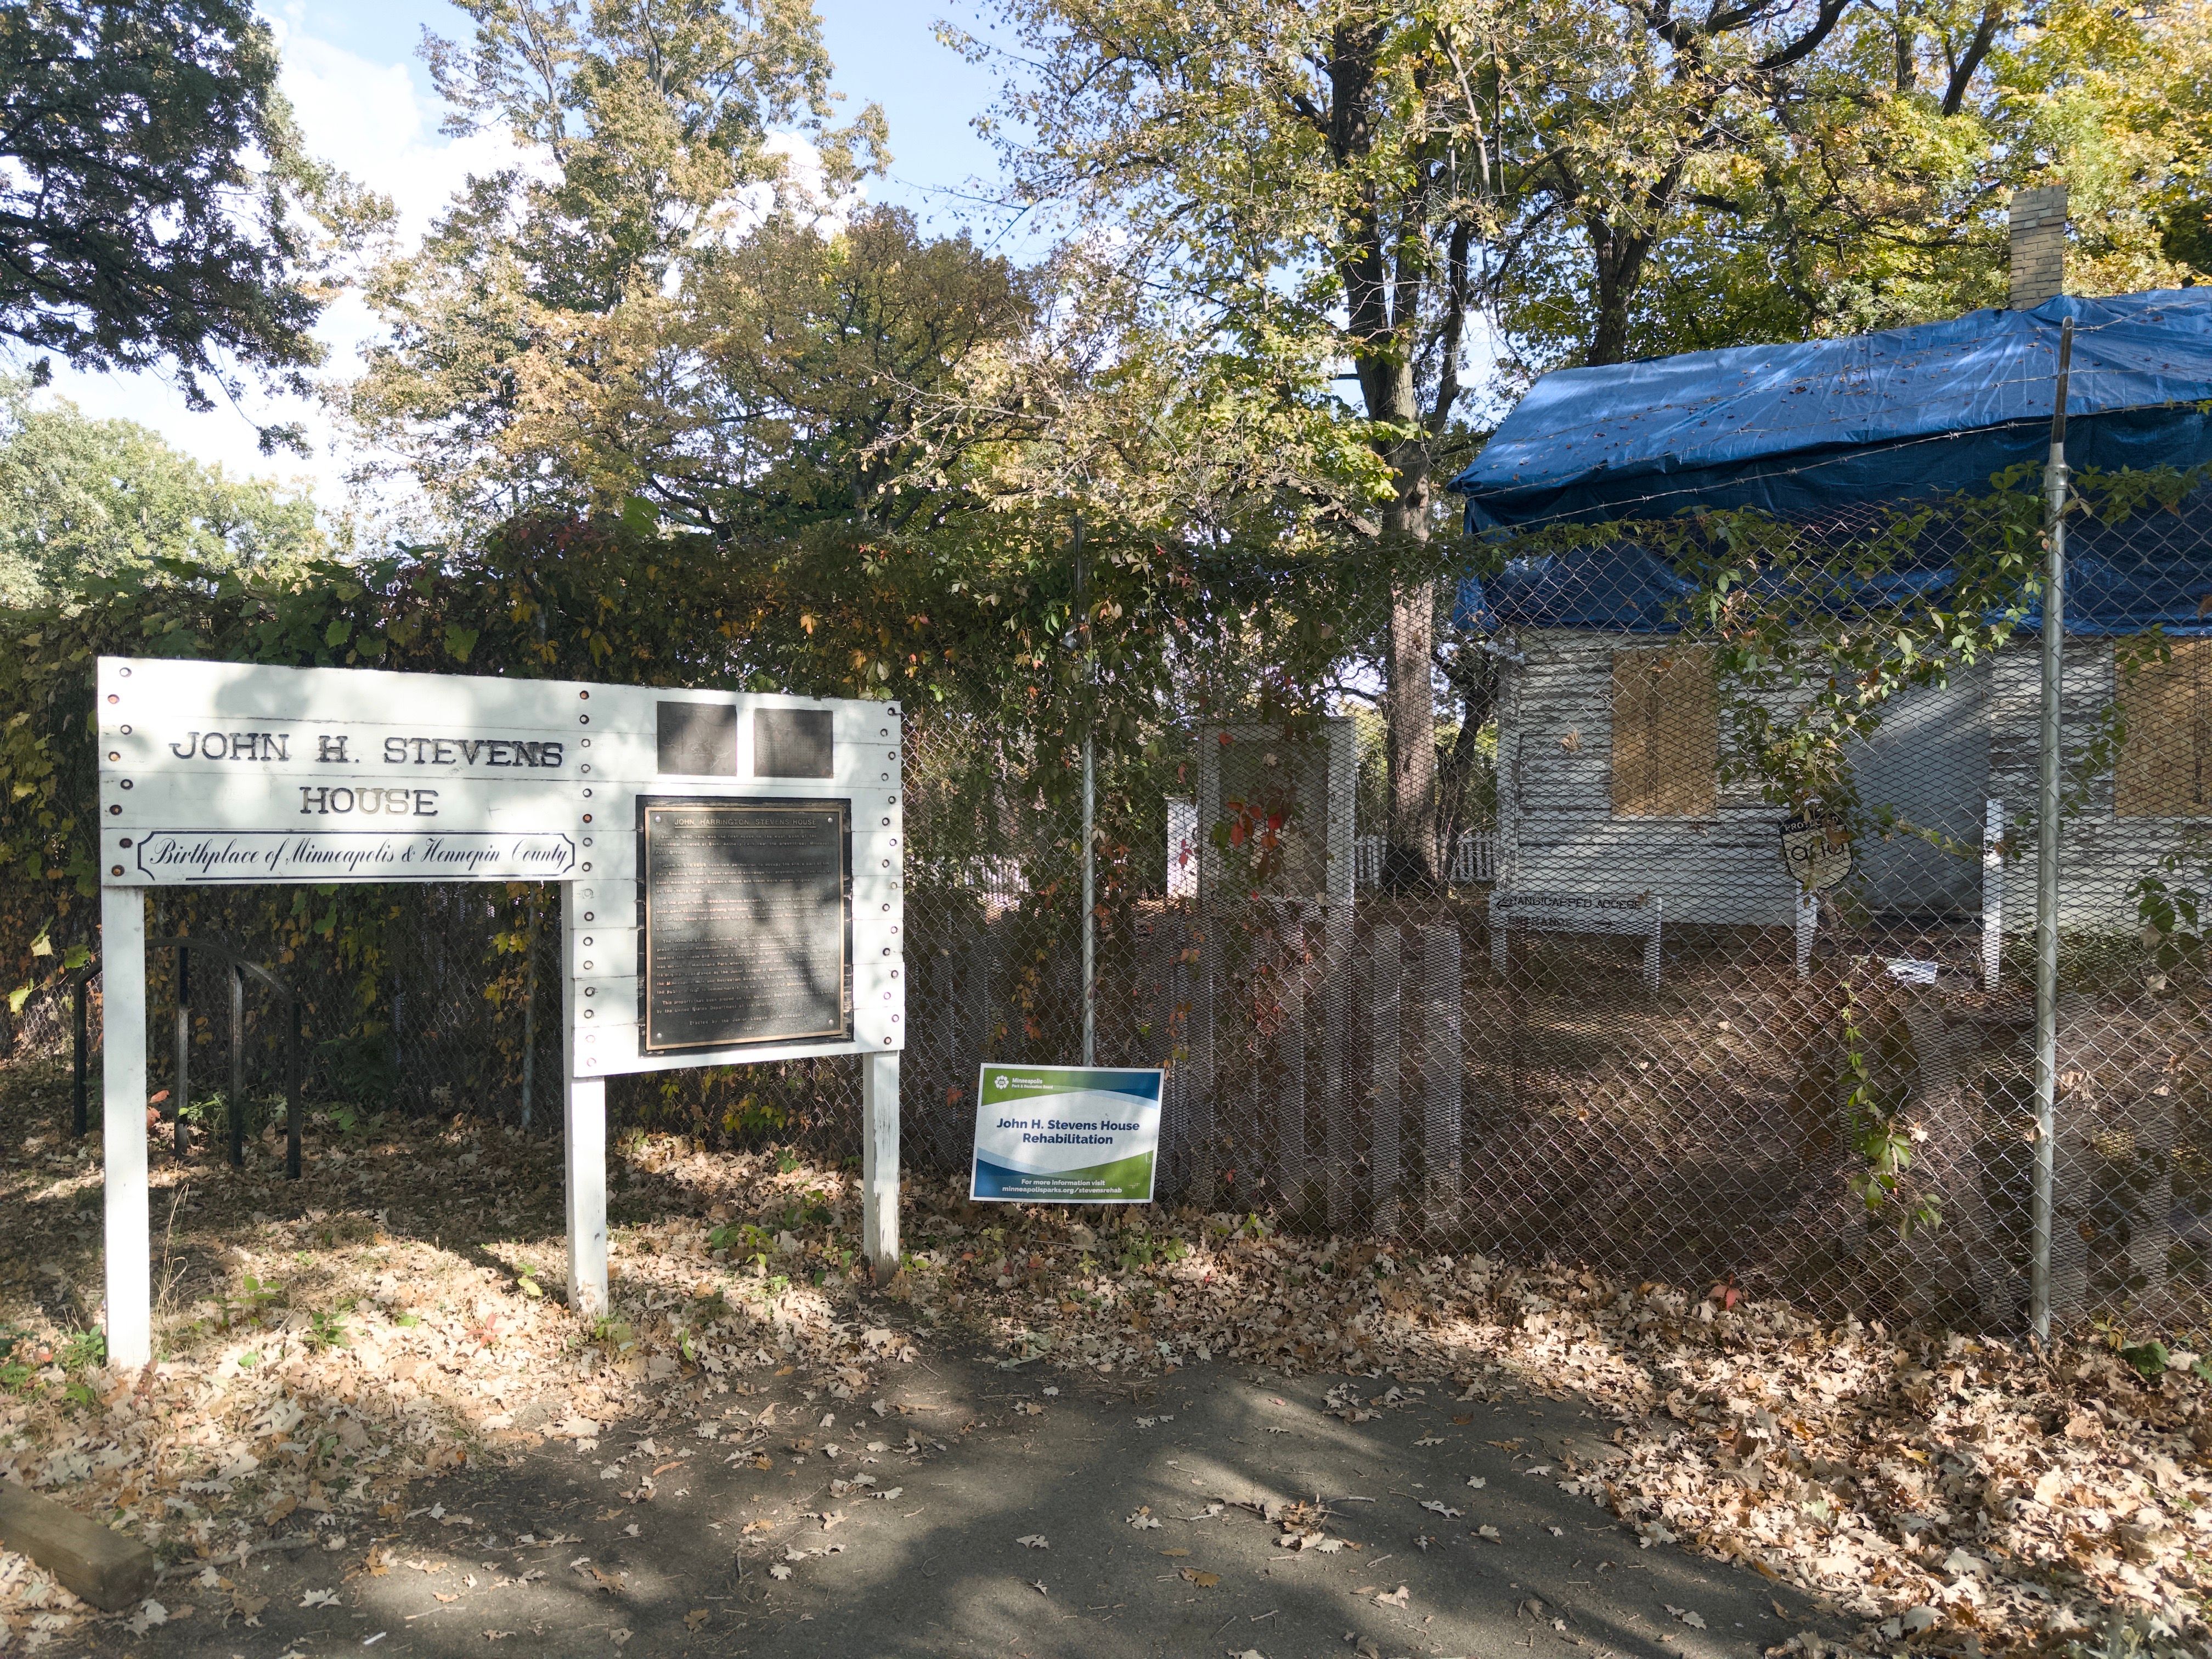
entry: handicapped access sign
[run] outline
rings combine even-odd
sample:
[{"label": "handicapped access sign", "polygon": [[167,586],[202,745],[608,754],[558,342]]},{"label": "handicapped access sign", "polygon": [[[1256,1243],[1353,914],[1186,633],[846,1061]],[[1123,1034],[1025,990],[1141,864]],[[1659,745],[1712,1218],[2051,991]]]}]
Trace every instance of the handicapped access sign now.
[{"label": "handicapped access sign", "polygon": [[1146,1204],[1152,1201],[1164,1073],[1159,1069],[986,1064],[981,1066],[970,1198],[985,1201]]}]

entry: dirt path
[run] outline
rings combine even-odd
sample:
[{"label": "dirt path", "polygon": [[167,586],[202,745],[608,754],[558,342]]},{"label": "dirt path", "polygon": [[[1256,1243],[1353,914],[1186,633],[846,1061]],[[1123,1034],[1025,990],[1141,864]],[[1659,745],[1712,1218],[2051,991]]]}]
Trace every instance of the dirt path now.
[{"label": "dirt path", "polygon": [[[84,1650],[167,1659],[226,1659],[234,1653],[487,1654],[503,1642],[547,1655],[905,1654],[1125,1655],[1536,1654],[1747,1656],[1827,1620],[1754,1574],[1639,1540],[1589,1500],[1559,1490],[1564,1456],[1601,1462],[1609,1424],[1552,1401],[1454,1401],[1449,1390],[1400,1389],[1387,1378],[1285,1380],[1242,1369],[1204,1365],[1127,1389],[1068,1385],[981,1360],[933,1357],[906,1368],[876,1410],[790,1388],[676,1408],[651,1430],[607,1437],[590,1453],[558,1441],[440,1483],[441,1506],[321,1547],[172,1581],[170,1622],[119,1644],[116,1629],[84,1631]],[[1356,1425],[1329,1411],[1330,1388],[1347,1382],[1370,1413]],[[264,1604],[247,1629],[224,1581]]]}]

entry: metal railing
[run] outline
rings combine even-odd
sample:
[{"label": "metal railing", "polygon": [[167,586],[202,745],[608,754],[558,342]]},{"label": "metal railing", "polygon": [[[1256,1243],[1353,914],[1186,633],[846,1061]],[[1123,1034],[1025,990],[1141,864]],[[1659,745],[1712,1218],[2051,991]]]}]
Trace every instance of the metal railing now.
[{"label": "metal railing", "polygon": [[[1447,879],[1455,884],[1488,883],[1497,880],[1498,839],[1493,830],[1468,830],[1458,836]],[[1358,836],[1354,841],[1355,882],[1359,887],[1374,887],[1381,884],[1386,838],[1376,834]]]},{"label": "metal railing", "polygon": [[[302,1103],[301,1050],[303,1001],[294,988],[266,968],[221,942],[203,937],[179,936],[148,941],[149,950],[174,949],[178,962],[174,1017],[175,1070],[166,1114],[172,1122],[175,1152],[180,1158],[189,1155],[190,1060],[193,1019],[191,958],[202,954],[223,965],[229,1017],[229,1086],[225,1099],[229,1161],[234,1167],[242,1167],[246,1106],[246,980],[252,976],[283,1000],[288,1177],[298,1179],[301,1166]],[[80,1139],[88,1128],[87,986],[102,968],[96,959],[70,975],[73,1002],[73,1128]]]}]

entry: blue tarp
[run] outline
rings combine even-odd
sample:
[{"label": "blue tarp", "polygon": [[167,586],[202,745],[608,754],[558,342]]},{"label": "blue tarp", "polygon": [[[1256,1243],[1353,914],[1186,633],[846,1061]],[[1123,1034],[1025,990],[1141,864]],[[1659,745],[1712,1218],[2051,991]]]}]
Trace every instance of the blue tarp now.
[{"label": "blue tarp", "polygon": [[[2076,470],[2192,466],[2212,460],[2212,289],[2092,299],[2063,296],[2029,312],[1980,310],[1950,321],[1849,338],[1726,349],[1547,375],[1532,388],[1450,489],[1467,496],[1469,532],[1550,523],[1666,518],[1689,508],[1758,507],[1793,520],[1840,526],[1869,506],[1985,489],[1995,474],[2045,456],[2061,321],[2075,320],[2069,394],[2068,459]],[[2069,632],[2131,633],[2157,622],[2176,634],[2211,632],[2201,608],[2212,592],[2212,511],[2194,501],[2184,514],[2109,529],[2086,526],[2077,540]],[[1487,583],[1464,584],[1459,608],[1463,623],[1665,630],[1686,585],[1662,558],[1632,545],[1612,544],[1558,558],[1516,562]],[[1934,560],[1916,578],[1942,580]]]}]

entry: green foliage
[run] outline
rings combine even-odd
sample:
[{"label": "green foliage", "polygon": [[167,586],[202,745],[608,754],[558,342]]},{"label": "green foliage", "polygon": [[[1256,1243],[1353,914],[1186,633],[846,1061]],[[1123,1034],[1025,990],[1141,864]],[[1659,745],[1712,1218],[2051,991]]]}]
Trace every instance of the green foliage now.
[{"label": "green foliage", "polygon": [[2201,983],[2208,965],[2206,931],[2212,920],[2212,837],[2200,829],[2190,831],[2160,859],[2160,873],[2148,873],[2139,878],[2133,891],[2142,927],[2141,938],[2163,977],[2156,989],[2179,978]]},{"label": "green foliage", "polygon": [[[323,301],[307,276],[319,262],[313,220],[356,235],[385,210],[307,159],[278,84],[280,63],[273,33],[246,0],[173,0],[159,7],[84,0],[30,0],[0,9],[0,332],[35,349],[53,349],[83,368],[136,369],[168,362],[194,408],[240,387],[235,363],[258,365],[289,390],[308,392],[304,370],[323,356],[311,332]],[[264,431],[264,444],[299,440],[289,429]]]},{"label": "green foliage", "polygon": [[2120,1356],[2147,1382],[2155,1382],[2169,1367],[2170,1352],[2162,1342],[2154,1340],[2119,1349]]},{"label": "green foliage", "polygon": [[164,556],[189,559],[215,568],[288,563],[326,551],[311,500],[264,479],[235,480],[178,452],[153,432],[130,421],[88,419],[65,401],[33,410],[27,378],[0,379],[0,604],[18,606],[49,602],[77,590],[88,577],[129,575]]},{"label": "green foliage", "polygon": [[349,1334],[343,1320],[353,1306],[346,1302],[336,1309],[312,1310],[308,1328],[301,1335],[302,1340],[312,1351],[345,1346]]},{"label": "green foliage", "polygon": [[[474,29],[465,43],[430,38],[424,53],[454,131],[496,131],[550,164],[471,178],[418,249],[392,257],[370,278],[367,296],[391,325],[345,404],[356,426],[395,452],[453,520],[483,527],[520,511],[615,505],[629,492],[658,485],[654,507],[694,523],[758,480],[763,448],[787,460],[807,447],[789,392],[804,406],[830,392],[819,351],[849,344],[848,364],[900,332],[900,318],[862,302],[851,334],[835,340],[793,280],[817,236],[781,218],[781,240],[741,235],[732,221],[755,191],[797,204],[806,196],[769,142],[772,131],[800,130],[815,145],[830,191],[849,187],[881,156],[882,117],[872,105],[848,126],[830,125],[830,64],[811,6],[789,0],[648,0],[581,7],[542,0],[462,0]],[[719,281],[733,245],[775,242],[782,262],[759,281]],[[927,310],[929,273],[916,269],[901,297]],[[875,363],[886,376],[922,362],[909,348]],[[834,401],[857,415],[862,382],[848,374]],[[787,336],[769,319],[805,322],[806,338]],[[896,402],[885,377],[874,395]],[[954,322],[957,304],[933,313]]]},{"label": "green foliage", "polygon": [[210,1294],[221,1329],[228,1330],[235,1324],[259,1323],[266,1310],[283,1298],[283,1287],[273,1283],[265,1283],[252,1273],[245,1275],[240,1293],[234,1297],[221,1286]]}]

